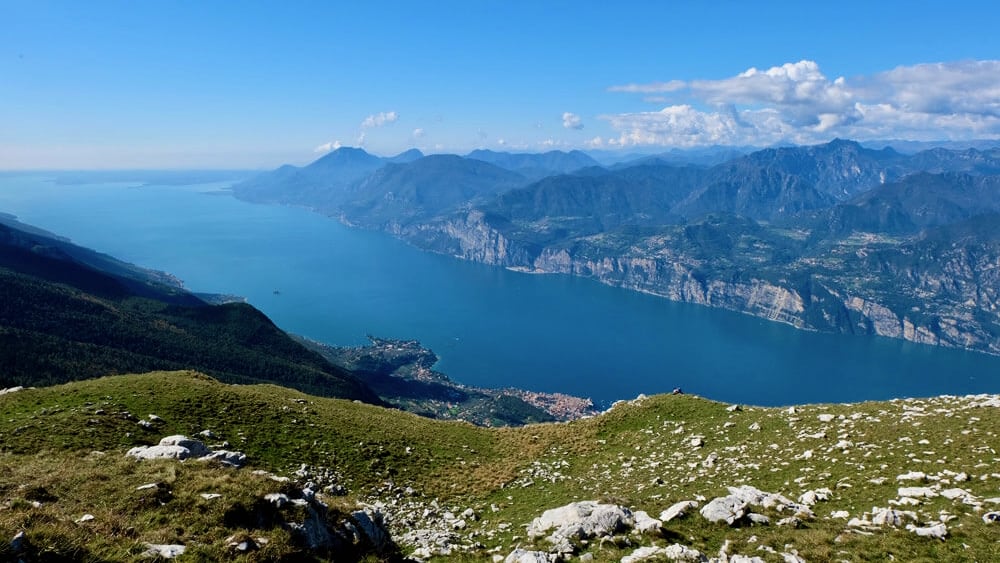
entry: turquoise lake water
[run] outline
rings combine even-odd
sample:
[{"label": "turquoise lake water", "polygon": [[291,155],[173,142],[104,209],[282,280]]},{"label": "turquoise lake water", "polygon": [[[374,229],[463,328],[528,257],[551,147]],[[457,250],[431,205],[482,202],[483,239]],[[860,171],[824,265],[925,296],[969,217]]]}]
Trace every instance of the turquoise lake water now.
[{"label": "turquoise lake water", "polygon": [[243,295],[285,330],[336,345],[363,345],[366,334],[419,340],[442,357],[437,368],[459,382],[475,385],[563,392],[588,397],[603,404],[613,400],[669,391],[675,387],[717,400],[765,405],[853,401],[912,396],[1000,392],[1000,358],[886,339],[811,333],[731,312],[672,302],[572,277],[522,274],[422,252],[384,234],[346,228],[335,221],[303,209],[248,204],[228,196],[225,183],[184,186],[140,186],[130,183],[57,185],[51,177],[0,175],[0,211],[120,259],[175,274],[193,291]]}]

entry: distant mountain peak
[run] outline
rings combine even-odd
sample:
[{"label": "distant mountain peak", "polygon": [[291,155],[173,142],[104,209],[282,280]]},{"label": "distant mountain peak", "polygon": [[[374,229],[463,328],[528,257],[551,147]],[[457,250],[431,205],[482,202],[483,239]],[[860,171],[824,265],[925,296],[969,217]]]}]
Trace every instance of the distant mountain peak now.
[{"label": "distant mountain peak", "polygon": [[406,163],[414,161],[424,157],[424,153],[416,148],[412,148],[393,156],[384,158],[387,162],[396,163]]}]

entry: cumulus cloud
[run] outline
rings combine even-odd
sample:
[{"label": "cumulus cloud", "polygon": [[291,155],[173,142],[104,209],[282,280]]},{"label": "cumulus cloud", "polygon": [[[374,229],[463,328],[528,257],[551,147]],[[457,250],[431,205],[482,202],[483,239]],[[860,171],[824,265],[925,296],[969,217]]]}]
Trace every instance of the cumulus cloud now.
[{"label": "cumulus cloud", "polygon": [[1000,61],[970,61],[904,66],[867,76],[829,79],[814,61],[805,60],[765,69],[751,68],[735,76],[716,80],[671,81],[610,87],[609,91],[658,95],[654,100],[671,104],[657,111],[601,115],[619,134],[617,142],[625,145],[644,144],[687,146],[710,144],[745,144],[764,145],[784,142],[805,143],[826,141],[836,136],[859,139],[902,138],[921,140],[1000,137]]},{"label": "cumulus cloud", "polygon": [[340,141],[336,140],[337,141],[331,141],[320,145],[314,148],[314,153],[324,153],[339,149],[342,145]]},{"label": "cumulus cloud", "polygon": [[377,114],[373,114],[366,117],[362,122],[360,127],[363,129],[367,129],[379,127],[396,122],[400,116],[394,111],[390,111],[388,112],[381,112]]},{"label": "cumulus cloud", "polygon": [[562,115],[562,123],[564,128],[578,130],[583,129],[584,126],[582,122],[580,117],[576,114],[569,112],[564,112]]},{"label": "cumulus cloud", "polygon": [[416,139],[424,138],[425,134],[425,130],[422,128],[415,128],[412,133],[412,137]]}]

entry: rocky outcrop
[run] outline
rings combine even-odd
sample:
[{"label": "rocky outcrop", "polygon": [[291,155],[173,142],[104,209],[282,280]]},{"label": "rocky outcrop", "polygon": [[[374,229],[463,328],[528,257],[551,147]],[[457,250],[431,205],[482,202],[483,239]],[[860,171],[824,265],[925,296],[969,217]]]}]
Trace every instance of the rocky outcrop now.
[{"label": "rocky outcrop", "polygon": [[157,446],[140,446],[130,449],[125,456],[141,460],[164,459],[174,459],[182,461],[188,459],[196,459],[204,461],[215,461],[224,465],[235,467],[242,467],[247,461],[246,455],[240,452],[224,450],[211,450],[201,441],[192,439],[182,435],[175,435],[162,438]]}]

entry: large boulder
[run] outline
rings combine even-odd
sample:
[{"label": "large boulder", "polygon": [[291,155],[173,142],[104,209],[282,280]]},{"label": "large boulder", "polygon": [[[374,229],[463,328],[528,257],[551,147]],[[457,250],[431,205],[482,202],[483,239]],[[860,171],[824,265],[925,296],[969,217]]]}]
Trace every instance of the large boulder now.
[{"label": "large boulder", "polygon": [[208,455],[210,451],[203,442],[180,435],[175,435],[162,438],[157,446],[141,446],[130,449],[125,455],[141,460],[152,459],[173,459],[182,460],[192,458],[197,458]]},{"label": "large boulder", "polygon": [[747,511],[748,503],[735,496],[728,496],[715,498],[703,507],[700,512],[703,517],[713,523],[725,523],[731,526],[735,525],[743,518]]},{"label": "large boulder", "polygon": [[132,457],[139,460],[164,459],[174,459],[178,460],[195,459],[210,461],[216,461],[225,465],[236,467],[241,467],[247,463],[247,456],[240,452],[221,450],[211,451],[203,442],[181,435],[175,435],[162,438],[157,446],[139,446],[131,449],[126,453],[126,457]]},{"label": "large boulder", "polygon": [[603,504],[596,501],[581,501],[546,511],[539,517],[535,518],[528,527],[528,536],[535,538],[546,535],[550,530],[554,530],[549,538],[554,544],[557,538],[574,538],[585,539],[595,537],[609,536],[628,529],[634,525],[634,516],[628,508],[611,504]]}]

